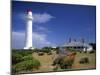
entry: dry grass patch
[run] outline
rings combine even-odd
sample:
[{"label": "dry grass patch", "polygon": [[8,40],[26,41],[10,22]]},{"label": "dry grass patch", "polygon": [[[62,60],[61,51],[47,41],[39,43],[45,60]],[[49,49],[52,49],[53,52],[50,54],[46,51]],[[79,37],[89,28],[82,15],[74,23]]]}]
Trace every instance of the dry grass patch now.
[{"label": "dry grass patch", "polygon": [[[83,53],[77,52],[77,54],[76,54],[74,62],[71,69],[69,70],[83,69],[94,69],[95,67],[95,62],[96,64],[95,57],[95,53],[89,54],[91,53]],[[52,52],[52,55],[49,55],[46,53],[43,54],[45,55],[39,56],[38,53],[34,53],[32,54],[34,58],[38,59],[40,61],[41,65],[41,68],[40,66],[39,70],[33,72],[43,72],[54,71],[54,67],[56,66],[52,66],[54,59],[54,58],[58,56],[59,55],[54,52]],[[81,58],[85,58],[83,57],[88,57],[89,61],[89,63],[85,64],[80,64],[79,62]],[[55,71],[61,71],[61,69],[57,68],[59,69]],[[67,70],[67,69],[66,68],[66,70]]]}]

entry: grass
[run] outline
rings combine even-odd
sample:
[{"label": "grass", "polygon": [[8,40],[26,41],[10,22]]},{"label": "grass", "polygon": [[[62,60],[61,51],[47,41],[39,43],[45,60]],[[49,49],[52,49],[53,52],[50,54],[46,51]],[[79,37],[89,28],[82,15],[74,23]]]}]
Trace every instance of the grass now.
[{"label": "grass", "polygon": [[[91,53],[81,53],[77,52],[77,53],[74,64],[73,63],[73,68],[71,69],[94,69],[96,66],[96,57],[95,53],[89,54]],[[87,64],[80,64],[79,62],[81,58],[85,58],[83,57],[88,57],[89,59],[89,63]]]},{"label": "grass", "polygon": [[45,55],[39,56],[38,53],[33,53],[33,57],[37,59],[41,62],[41,67],[39,68],[40,69],[35,72],[43,72],[52,71],[53,69],[52,62],[53,64],[53,55],[49,55],[46,53],[43,54]]},{"label": "grass", "polygon": [[[95,59],[96,61],[95,57],[95,53],[89,54],[91,53],[83,53],[77,52],[74,63],[73,64],[71,69],[69,70],[74,70],[87,69],[95,69],[96,65],[95,67],[96,62]],[[36,72],[41,72],[54,71],[54,70],[53,70],[55,66],[52,66],[54,59],[54,58],[58,56],[58,53],[57,55],[54,51],[52,54],[53,55],[47,55],[46,53],[42,56],[38,56],[38,54],[37,53],[33,53],[33,57],[34,57],[40,61],[41,62],[41,66],[39,70],[35,71]],[[81,58],[82,58],[85,57],[89,58],[89,63],[85,64],[80,64],[79,62]],[[61,71],[61,69],[57,69],[59,70],[55,70],[58,71]],[[34,72],[34,71],[33,70],[33,72]]]},{"label": "grass", "polygon": [[[83,53],[77,52],[74,63],[73,64],[71,69],[64,69],[67,70],[74,70],[87,69],[95,69],[96,67],[96,60],[95,62],[96,58],[95,52],[90,54],[89,52],[87,53],[81,52]],[[55,71],[60,71],[64,70],[59,68],[59,67],[54,68],[56,67],[52,65],[54,60],[54,58],[55,58],[59,55],[55,53],[57,52],[56,51],[52,51],[52,54],[50,55],[46,54],[48,53],[43,53],[45,54],[41,56],[37,54],[39,53],[35,52],[32,52],[32,57],[39,60],[37,61],[40,61],[41,65],[39,68],[40,69],[34,70],[34,67],[32,71],[33,72],[42,72]],[[83,58],[86,57],[89,59],[89,63],[85,64],[80,64],[79,62],[81,58]],[[29,54],[31,53],[30,51]]]}]

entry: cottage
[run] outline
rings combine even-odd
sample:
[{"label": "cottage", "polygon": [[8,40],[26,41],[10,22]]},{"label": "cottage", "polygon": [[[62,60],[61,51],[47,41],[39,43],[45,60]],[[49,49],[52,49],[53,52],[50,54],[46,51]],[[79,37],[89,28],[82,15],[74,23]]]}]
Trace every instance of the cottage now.
[{"label": "cottage", "polygon": [[92,46],[87,43],[80,41],[71,41],[67,43],[62,46],[64,48],[71,48],[77,50],[89,51],[93,50]]}]

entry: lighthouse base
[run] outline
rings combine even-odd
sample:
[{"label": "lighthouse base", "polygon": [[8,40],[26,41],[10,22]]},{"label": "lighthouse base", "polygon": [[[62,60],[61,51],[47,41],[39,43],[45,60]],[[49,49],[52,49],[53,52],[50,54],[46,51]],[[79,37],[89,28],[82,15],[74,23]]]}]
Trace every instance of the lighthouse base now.
[{"label": "lighthouse base", "polygon": [[32,47],[24,47],[24,49],[35,49]]}]

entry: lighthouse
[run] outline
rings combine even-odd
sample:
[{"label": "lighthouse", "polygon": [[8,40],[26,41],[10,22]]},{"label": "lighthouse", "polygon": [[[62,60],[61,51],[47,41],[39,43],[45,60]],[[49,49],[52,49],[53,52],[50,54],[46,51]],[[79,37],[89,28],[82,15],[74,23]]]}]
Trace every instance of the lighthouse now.
[{"label": "lighthouse", "polygon": [[25,45],[24,49],[34,49],[32,45],[32,20],[33,22],[32,11],[31,10],[27,10],[26,19],[26,26],[25,39]]}]

